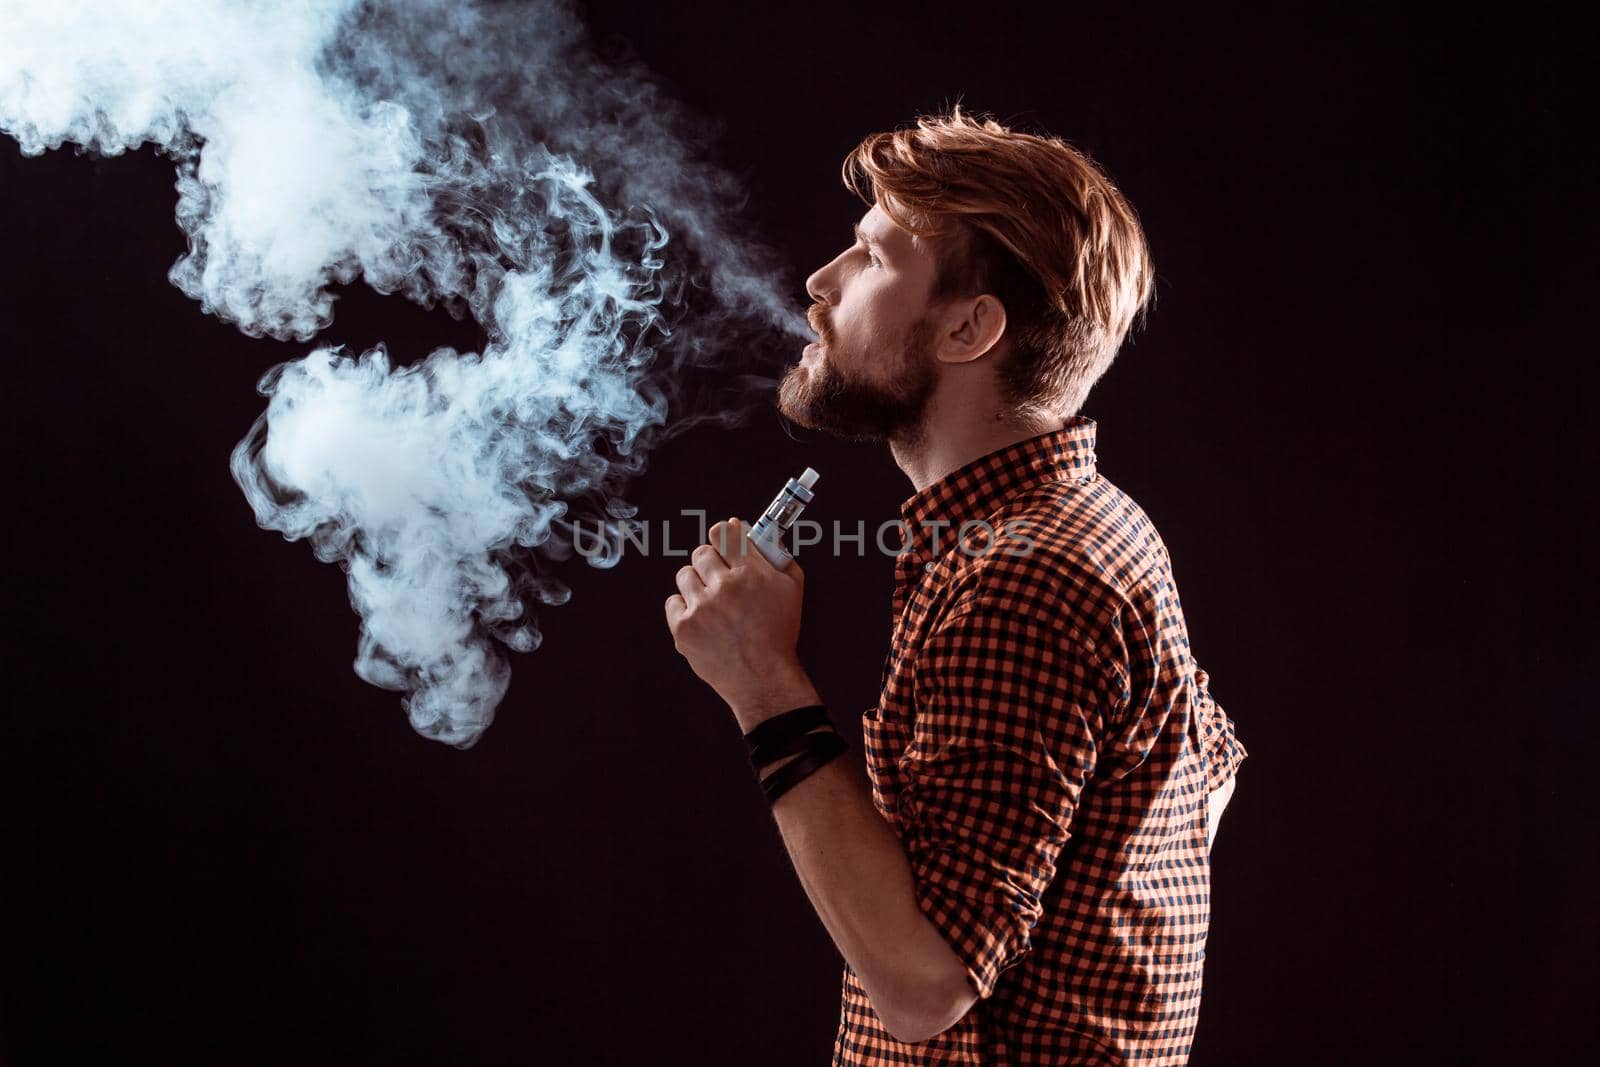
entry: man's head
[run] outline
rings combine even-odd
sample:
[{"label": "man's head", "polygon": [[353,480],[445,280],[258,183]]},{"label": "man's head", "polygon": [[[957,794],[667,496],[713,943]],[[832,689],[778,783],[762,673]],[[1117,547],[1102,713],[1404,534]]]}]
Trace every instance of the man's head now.
[{"label": "man's head", "polygon": [[947,377],[991,388],[1001,404],[999,416],[1018,424],[1073,415],[1109,364],[1151,291],[1152,270],[1142,231],[1132,207],[1087,157],[1059,139],[1014,132],[992,121],[976,121],[956,108],[950,115],[920,118],[914,128],[869,136],[844,160],[844,180],[870,207],[857,226],[855,243],[807,279],[811,323],[821,339],[780,383],[780,409],[795,422],[860,440],[916,442],[930,401]]}]

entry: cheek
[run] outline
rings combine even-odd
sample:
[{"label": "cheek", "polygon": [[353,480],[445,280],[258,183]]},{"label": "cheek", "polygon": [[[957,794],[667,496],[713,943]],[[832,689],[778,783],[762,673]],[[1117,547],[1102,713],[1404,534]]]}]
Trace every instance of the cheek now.
[{"label": "cheek", "polygon": [[848,338],[861,345],[877,347],[892,342],[898,336],[897,329],[899,310],[890,287],[877,279],[864,276],[859,278],[844,303],[838,323],[838,331],[842,339]]}]

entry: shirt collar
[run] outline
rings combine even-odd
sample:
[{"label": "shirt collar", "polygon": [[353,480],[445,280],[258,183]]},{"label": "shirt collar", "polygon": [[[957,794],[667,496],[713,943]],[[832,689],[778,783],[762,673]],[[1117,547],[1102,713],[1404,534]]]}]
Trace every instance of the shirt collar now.
[{"label": "shirt collar", "polygon": [[1034,486],[1053,481],[1089,481],[1095,474],[1096,422],[1083,416],[1074,416],[1059,430],[1024,439],[973,460],[914,494],[903,503],[900,510],[905,549],[899,559],[900,565],[926,565],[955,546],[963,522],[988,519],[1008,498]]}]

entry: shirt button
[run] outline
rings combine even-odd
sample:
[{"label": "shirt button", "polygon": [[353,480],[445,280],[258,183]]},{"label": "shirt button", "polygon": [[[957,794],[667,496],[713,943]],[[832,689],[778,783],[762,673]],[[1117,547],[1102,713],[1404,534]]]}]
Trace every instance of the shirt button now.
[{"label": "shirt button", "polygon": [[924,568],[925,572],[930,572],[935,569],[935,565],[933,562],[925,563]]}]

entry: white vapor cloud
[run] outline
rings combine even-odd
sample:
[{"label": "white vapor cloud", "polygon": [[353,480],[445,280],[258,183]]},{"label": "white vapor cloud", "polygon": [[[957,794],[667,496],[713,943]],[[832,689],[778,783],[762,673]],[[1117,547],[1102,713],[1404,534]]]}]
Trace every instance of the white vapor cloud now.
[{"label": "white vapor cloud", "polygon": [[343,567],[361,624],[356,669],[370,683],[399,691],[417,731],[465,748],[485,730],[510,681],[505,649],[532,651],[541,639],[530,604],[561,604],[570,592],[534,560],[569,558],[571,522],[626,527],[634,511],[619,494],[656,443],[698,421],[739,421],[738,410],[682,418],[672,409],[679,372],[708,365],[741,338],[811,335],[782,292],[771,257],[727,221],[744,197],[736,179],[703,160],[708,133],[639,70],[600,62],[566,2],[291,0],[5,0],[0,5],[0,127],[31,156],[69,143],[108,156],[149,144],[177,163],[177,220],[190,245],[168,277],[205,310],[253,336],[308,342],[332,321],[337,287],[357,282],[477,321],[486,339],[480,353],[438,349],[410,366],[394,366],[383,344],[355,357],[325,346],[269,370],[259,385],[268,407],[232,455],[232,470],[261,526],[310,542],[319,558]]}]

